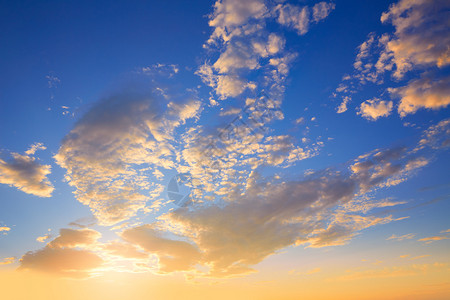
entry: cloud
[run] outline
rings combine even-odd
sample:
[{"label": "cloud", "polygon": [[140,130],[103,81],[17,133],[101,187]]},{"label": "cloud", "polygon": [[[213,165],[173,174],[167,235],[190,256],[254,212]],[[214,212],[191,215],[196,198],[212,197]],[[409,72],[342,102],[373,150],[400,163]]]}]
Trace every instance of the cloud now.
[{"label": "cloud", "polygon": [[223,110],[218,114],[221,116],[225,116],[236,115],[240,113],[242,109],[234,107],[231,107],[225,110]]},{"label": "cloud", "polygon": [[59,236],[47,244],[48,247],[53,248],[60,248],[67,247],[71,248],[89,245],[93,244],[101,237],[100,233],[94,230],[85,228],[86,229],[80,229],[76,230],[72,229],[61,229]]},{"label": "cloud", "polygon": [[47,235],[37,237],[36,240],[37,241],[42,243],[47,241],[47,240],[51,238],[51,235],[49,234],[45,234]]},{"label": "cloud", "polygon": [[351,100],[351,97],[347,96],[345,96],[342,101],[340,105],[339,105],[337,109],[337,113],[342,113],[348,110],[347,105]]},{"label": "cloud", "polygon": [[134,215],[140,210],[144,209],[147,201],[157,198],[161,189],[156,183],[149,182],[149,169],[141,167],[145,164],[167,168],[173,167],[173,136],[174,129],[184,123],[189,119],[195,119],[201,109],[200,101],[193,99],[178,101],[172,94],[166,99],[152,93],[125,90],[100,101],[81,119],[64,139],[55,159],[60,166],[66,169],[66,180],[76,188],[75,195],[80,202],[90,207],[100,224],[111,225],[126,220]]},{"label": "cloud", "polygon": [[423,255],[412,257],[411,258],[409,254],[405,255],[401,255],[400,258],[408,258],[410,260],[415,260],[427,257],[431,257],[431,255]]},{"label": "cloud", "polygon": [[450,119],[443,119],[438,124],[430,126],[428,129],[423,132],[422,137],[418,145],[414,150],[416,152],[426,147],[430,147],[434,149],[441,149],[446,148],[450,146]]},{"label": "cloud", "polygon": [[432,242],[444,240],[450,239],[450,229],[446,229],[448,230],[444,230],[440,231],[441,234],[439,235],[422,238],[417,241],[420,241],[425,242],[428,244],[432,243]]},{"label": "cloud", "polygon": [[11,230],[11,228],[6,226],[1,226],[0,228],[0,232],[4,234],[5,234]]},{"label": "cloud", "polygon": [[450,25],[449,2],[444,0],[431,1],[423,0],[412,1],[408,0],[402,0],[392,5],[381,17],[382,23],[391,23],[394,27],[394,33],[385,33],[379,36],[370,33],[367,39],[358,48],[358,52],[354,64],[354,73],[344,77],[343,81],[333,94],[334,98],[339,96],[343,99],[337,112],[344,111],[348,102],[347,98],[358,91],[361,86],[368,83],[383,84],[387,74],[391,75],[395,81],[402,80],[408,72],[416,78],[411,80],[407,85],[386,90],[396,98],[400,98],[398,112],[401,117],[411,114],[422,108],[437,110],[447,107],[450,103],[449,92],[450,79],[445,72],[436,71],[450,66],[450,38],[447,30]]},{"label": "cloud", "polygon": [[307,6],[301,7],[295,5],[287,4],[279,4],[276,8],[278,15],[277,22],[285,26],[296,30],[298,34],[302,35],[306,34],[309,30],[310,23],[314,22],[316,23],[326,18],[336,6],[333,3],[321,2],[316,4],[311,8]]},{"label": "cloud", "polygon": [[134,245],[129,243],[125,243],[118,241],[112,241],[108,243],[107,243],[102,246],[102,250],[103,250],[110,255],[114,256],[118,256],[124,258],[139,259],[143,259],[148,258],[148,254],[143,252],[138,248]]},{"label": "cloud", "polygon": [[422,108],[435,110],[447,107],[450,103],[450,76],[440,79],[423,78],[411,81],[409,84],[403,87],[395,88],[390,88],[388,91],[395,96],[400,98],[400,102],[398,108],[398,112],[402,118],[406,116],[406,115],[415,113],[418,110]]},{"label": "cloud", "polygon": [[186,271],[191,269],[198,261],[200,254],[197,248],[193,245],[187,242],[180,240],[169,239],[164,237],[150,225],[145,225],[125,230],[121,235],[122,238],[131,243],[137,244],[149,253],[157,255],[159,260],[159,268],[160,272]]},{"label": "cloud", "polygon": [[[209,198],[193,193],[191,197],[192,202],[188,205],[161,215],[155,223],[127,229],[121,235],[124,240],[140,247],[159,258],[160,272],[181,271],[190,271],[200,276],[225,277],[244,275],[255,271],[252,267],[266,258],[290,246],[300,246],[316,248],[343,245],[348,243],[364,229],[408,218],[403,216],[398,218],[382,213],[370,213],[375,209],[405,204],[405,201],[393,201],[389,199],[378,200],[368,196],[378,189],[394,186],[408,179],[414,172],[428,163],[429,159],[419,155],[418,151],[410,151],[405,147],[397,147],[383,150],[377,149],[361,156],[350,163],[347,170],[337,170],[329,169],[309,174],[297,179],[289,179],[276,176],[263,178],[255,169],[237,185],[233,179],[228,185],[229,178],[236,178],[236,173],[221,173],[216,184],[210,177],[198,179],[204,181],[202,186],[207,192],[213,182],[220,187],[214,196]],[[412,238],[411,234],[400,237],[393,235],[390,239],[398,240]],[[185,138],[188,144],[185,150],[190,149],[189,139]],[[213,183],[211,189],[217,188]]]},{"label": "cloud", "polygon": [[312,247],[321,247],[346,244],[359,230],[392,221],[392,217],[363,216],[345,211],[335,212],[336,207],[351,200],[358,188],[360,178],[342,176],[336,173],[325,173],[313,178],[296,181],[281,182],[261,181],[255,177],[250,179],[245,193],[236,197],[227,197],[224,205],[218,206],[193,207],[193,209],[181,208],[162,217],[168,224],[190,239],[198,247],[202,254],[201,262],[209,267],[209,276],[217,277],[238,275],[253,272],[251,266],[282,249],[292,245],[308,245]]},{"label": "cloud", "polygon": [[443,240],[450,239],[450,237],[446,236],[431,236],[433,237],[428,237],[417,240],[419,241],[430,242]]},{"label": "cloud", "polygon": [[8,160],[4,160],[0,158],[0,183],[13,186],[26,193],[42,197],[51,197],[54,188],[47,177],[51,172],[51,165],[43,165],[39,164],[35,157],[31,156],[38,150],[42,150],[46,149],[40,142],[31,146],[23,155],[18,153],[12,152],[8,154],[12,157]]},{"label": "cloud", "polygon": [[316,23],[326,18],[335,8],[335,4],[334,3],[322,2],[318,2],[320,3],[315,4],[312,9],[313,13],[313,19]]},{"label": "cloud", "polygon": [[20,260],[21,264],[19,268],[21,270],[34,270],[48,273],[64,277],[77,278],[82,278],[89,277],[91,270],[101,266],[103,260],[98,256],[90,251],[65,248],[51,248],[47,247],[40,250],[26,253]]},{"label": "cloud", "polygon": [[308,7],[301,7],[288,4],[281,5],[281,3],[278,7],[278,17],[277,21],[281,24],[287,27],[297,30],[298,34],[302,35],[308,32],[309,28],[310,18],[309,20],[310,11]]},{"label": "cloud", "polygon": [[[366,102],[361,103],[358,113],[359,114],[365,118],[369,120],[374,121],[381,117],[385,117],[389,115],[391,113],[393,106],[393,102],[391,101],[384,101],[380,99],[376,98],[368,100],[364,101]],[[344,104],[342,105],[346,105],[345,101]]]},{"label": "cloud", "polygon": [[59,84],[61,81],[57,76],[51,75],[47,75],[46,77],[48,85],[48,88],[56,88]]},{"label": "cloud", "polygon": [[14,263],[16,258],[14,257],[6,257],[8,258],[4,258],[3,261],[0,261],[0,265],[6,265]]},{"label": "cloud", "polygon": [[387,240],[404,241],[402,240],[413,239],[415,236],[415,234],[411,233],[410,234],[406,234],[404,235],[398,236],[394,234],[388,238],[387,239]]},{"label": "cloud", "polygon": [[394,36],[387,44],[387,51],[391,52],[393,56],[393,60],[397,68],[394,76],[398,78],[402,77],[404,73],[415,67],[436,66],[441,68],[450,64],[450,38],[448,34],[448,28],[450,25],[450,15],[448,10],[450,7],[449,1],[441,0],[432,1],[422,0],[415,1],[403,0],[395,4],[391,5],[388,11],[382,14],[381,21],[384,23],[390,22],[395,28],[395,32]]},{"label": "cloud", "polygon": [[[214,11],[210,16],[209,25],[214,29],[204,47],[218,54],[218,58],[213,58],[213,63],[207,62],[200,67],[197,73],[208,86],[212,87],[216,95],[222,100],[232,97],[238,97],[247,91],[254,92],[256,88],[265,87],[272,97],[280,97],[284,90],[284,81],[289,69],[289,65],[295,55],[285,50],[285,39],[278,33],[267,31],[266,21],[274,19],[281,25],[295,30],[302,35],[308,31],[310,23],[316,23],[325,18],[334,8],[334,4],[323,2],[317,4],[313,7],[301,7],[289,4],[277,4],[261,0],[251,0],[243,2],[236,0],[218,0],[214,6]],[[254,80],[254,73],[257,69],[263,74]]]},{"label": "cloud", "polygon": [[20,265],[19,270],[33,270],[52,274],[64,277],[77,278],[82,278],[91,276],[92,270],[101,266],[103,261],[98,255],[91,251],[86,249],[76,249],[77,247],[86,248],[93,246],[101,235],[96,231],[89,229],[71,230],[73,229],[60,229],[60,235],[40,250],[27,252],[20,260]]}]

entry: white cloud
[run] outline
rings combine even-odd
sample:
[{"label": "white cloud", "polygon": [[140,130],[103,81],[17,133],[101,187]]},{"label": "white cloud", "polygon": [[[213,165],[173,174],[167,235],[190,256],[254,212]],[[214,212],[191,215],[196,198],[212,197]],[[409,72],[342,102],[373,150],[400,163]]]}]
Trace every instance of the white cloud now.
[{"label": "white cloud", "polygon": [[384,117],[389,116],[392,110],[393,106],[393,102],[391,101],[384,101],[380,99],[376,98],[368,100],[364,101],[366,102],[361,103],[358,113],[359,114],[366,119],[374,121],[381,117]]}]

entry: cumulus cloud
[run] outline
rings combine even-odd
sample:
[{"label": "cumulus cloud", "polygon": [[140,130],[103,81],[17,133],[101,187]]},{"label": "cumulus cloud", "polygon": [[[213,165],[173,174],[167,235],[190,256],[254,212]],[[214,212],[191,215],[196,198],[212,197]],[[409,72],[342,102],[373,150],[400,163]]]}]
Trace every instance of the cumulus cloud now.
[{"label": "cumulus cloud", "polygon": [[381,21],[384,23],[390,22],[395,28],[395,36],[387,44],[387,51],[391,52],[393,56],[393,60],[397,68],[394,76],[398,78],[402,77],[404,73],[415,67],[430,66],[444,67],[450,64],[450,38],[448,34],[448,29],[450,25],[450,5],[448,1],[442,0],[431,1],[423,0],[416,1],[402,0],[395,4],[391,5],[388,11],[382,14]]},{"label": "cumulus cloud", "polygon": [[364,101],[366,102],[361,103],[358,113],[366,119],[374,121],[381,117],[385,117],[389,115],[391,113],[393,106],[393,102],[391,101],[384,101],[380,99],[376,98],[368,100]]},{"label": "cumulus cloud", "polygon": [[77,278],[83,278],[91,276],[92,270],[101,266],[103,261],[99,256],[90,250],[86,249],[95,244],[97,240],[101,235],[96,231],[89,229],[71,230],[73,229],[61,229],[59,236],[49,243],[43,248],[39,250],[27,252],[20,260],[20,265],[19,270],[31,270],[44,272],[64,277]]},{"label": "cumulus cloud", "polygon": [[438,109],[447,107],[450,103],[450,77],[446,77],[441,79],[437,79],[423,78],[411,81],[409,84],[403,87],[389,89],[389,92],[401,99],[398,108],[398,112],[402,118],[406,116],[406,115],[414,113],[421,108],[437,110]]},{"label": "cumulus cloud", "polygon": [[[306,34],[311,23],[316,23],[327,17],[334,8],[334,4],[321,2],[312,7],[305,6],[301,7],[289,4],[276,4],[268,1],[258,0],[241,1],[235,0],[220,0],[215,3],[213,12],[210,16],[209,25],[214,29],[204,47],[208,49],[214,49],[218,56],[212,64],[208,62],[201,66],[197,72],[204,82],[212,88],[218,97],[222,100],[231,97],[237,97],[248,91],[252,92],[257,88],[266,88],[273,97],[280,95],[284,89],[283,83],[290,67],[289,64],[294,55],[284,49],[285,43],[284,39],[280,34],[267,31],[266,21],[274,19],[281,25],[295,30],[301,35]],[[263,86],[258,86],[250,79],[255,70],[262,71],[263,75],[257,82]]]},{"label": "cumulus cloud", "polygon": [[0,158],[0,183],[13,186],[26,193],[42,197],[50,197],[54,189],[47,177],[51,172],[51,165],[41,165],[35,157],[33,156],[37,150],[42,150],[47,149],[40,143],[38,143],[33,145],[23,154],[13,152],[9,153],[10,159],[5,160]]}]

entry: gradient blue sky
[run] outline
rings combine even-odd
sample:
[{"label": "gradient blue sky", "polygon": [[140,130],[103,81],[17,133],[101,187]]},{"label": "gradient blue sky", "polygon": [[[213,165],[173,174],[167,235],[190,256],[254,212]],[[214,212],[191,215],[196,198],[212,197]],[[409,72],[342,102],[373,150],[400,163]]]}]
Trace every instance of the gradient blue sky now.
[{"label": "gradient blue sky", "polygon": [[[150,100],[146,113],[161,121],[165,129],[174,126],[169,138],[149,152],[172,144],[181,156],[182,149],[192,149],[198,142],[187,143],[189,129],[201,126],[207,139],[216,139],[214,131],[225,127],[235,116],[219,116],[231,108],[244,108],[248,99],[266,93],[275,101],[284,118],[266,120],[266,136],[283,137],[287,140],[266,140],[268,155],[282,155],[275,148],[283,144],[283,155],[300,148],[305,157],[276,165],[261,156],[255,171],[273,185],[283,186],[282,182],[316,182],[342,176],[359,186],[356,190],[327,208],[325,227],[317,228],[293,242],[278,244],[244,267],[254,268],[264,274],[276,267],[288,271],[301,265],[314,270],[314,262],[336,261],[365,256],[431,255],[426,263],[449,262],[450,163],[448,145],[450,123],[449,92],[450,74],[448,54],[448,1],[367,1],[339,0],[321,3],[327,8],[316,15],[314,8],[321,1],[248,1],[244,6],[225,0],[216,2],[202,1],[0,1],[0,163],[0,227],[10,228],[0,232],[0,261],[12,256],[14,262],[0,265],[3,269],[16,269],[27,251],[40,251],[44,245],[35,239],[50,233],[46,243],[57,237],[60,229],[70,227],[69,223],[77,222],[103,234],[98,243],[119,239],[153,255],[132,233],[152,224],[163,218],[166,222],[158,228],[167,240],[178,234],[174,241],[187,241],[207,253],[206,245],[169,228],[187,215],[176,216],[178,208],[170,203],[165,190],[158,190],[159,195],[147,198],[124,217],[117,211],[107,216],[105,210],[93,208],[97,203],[110,201],[111,195],[87,206],[75,191],[86,194],[80,173],[79,181],[64,180],[70,164],[80,156],[93,163],[92,167],[76,166],[95,178],[96,160],[101,156],[103,144],[95,138],[80,142],[70,132],[88,136],[92,131],[110,129],[112,144],[118,132],[129,133],[143,125],[146,117],[128,115],[123,129],[119,119],[132,110],[130,103]],[[124,152],[117,155],[131,169],[151,168],[145,179],[164,187],[177,172],[197,172],[187,161],[165,168],[160,156],[137,163]],[[363,225],[340,223],[335,233],[329,228],[341,206],[358,198],[361,205],[372,206],[372,210],[352,212],[367,219]],[[222,21],[227,30],[253,24],[264,24],[258,32],[233,36],[227,41],[212,34],[222,13],[231,17]],[[234,76],[257,86],[225,95],[214,84],[215,76]],[[232,211],[256,206],[248,187],[243,197],[224,200]],[[376,63],[384,53],[391,60],[379,68],[375,82],[359,80],[375,69],[363,69],[366,62]],[[259,53],[252,41],[270,38],[280,37],[279,49]],[[14,153],[26,156],[36,165],[24,164],[34,170],[16,175],[9,173],[18,159]],[[43,166],[51,166],[47,182],[29,178]],[[402,113],[402,90],[410,93],[413,110]],[[270,57],[287,59],[288,72],[284,73],[269,61]],[[234,167],[250,178],[251,164],[238,159]],[[305,6],[309,11],[308,27],[300,30],[299,13]],[[359,162],[372,160],[374,169],[358,172],[351,168]],[[34,184],[55,188],[43,196],[33,187],[24,192],[23,187]],[[208,208],[202,206],[188,217],[207,220]],[[265,5],[265,16],[245,10],[247,5]],[[383,38],[413,50],[407,53],[383,44]],[[407,24],[404,32],[399,30],[409,13],[418,20]],[[41,143],[45,148],[24,154],[35,143]],[[229,266],[220,271],[216,265],[214,276],[232,271]],[[146,197],[155,187],[136,189]],[[245,15],[243,23],[233,23],[233,16]],[[230,66],[219,60],[229,51]],[[373,183],[368,178],[378,172],[380,182]],[[63,147],[70,145],[80,149],[63,153]],[[159,210],[151,210],[155,201],[162,203]],[[346,95],[352,97],[338,113]],[[390,18],[383,22],[379,18],[390,11]],[[325,238],[317,240],[319,230],[324,230]],[[363,54],[361,44],[372,42]],[[365,224],[370,218],[381,218],[370,225]],[[215,195],[223,200],[232,192]],[[243,178],[225,178],[240,184]],[[243,54],[239,51],[252,48],[255,52]],[[273,72],[278,72],[282,79],[272,79]],[[219,264],[211,257],[208,267]],[[151,272],[159,269],[147,261]],[[355,63],[359,59],[364,62],[359,70]],[[213,66],[210,73],[205,73],[205,66]],[[127,187],[118,182],[118,192]],[[156,167],[163,175],[151,174]],[[441,239],[418,241],[433,236]],[[337,184],[323,189],[338,189]],[[377,160],[384,152],[388,158]],[[408,64],[402,72],[400,63]],[[424,84],[414,91],[414,84]],[[396,178],[402,183],[388,183]],[[428,51],[425,43],[434,44]],[[254,56],[258,66],[252,66]],[[98,151],[98,156],[88,151]]]}]

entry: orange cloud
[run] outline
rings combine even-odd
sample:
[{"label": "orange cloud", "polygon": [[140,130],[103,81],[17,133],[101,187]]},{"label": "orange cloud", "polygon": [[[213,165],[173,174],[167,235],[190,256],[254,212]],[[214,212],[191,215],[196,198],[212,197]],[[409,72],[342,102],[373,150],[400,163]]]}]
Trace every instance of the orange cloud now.
[{"label": "orange cloud", "polygon": [[26,193],[42,197],[50,197],[54,189],[47,177],[51,172],[51,165],[42,165],[37,162],[36,158],[32,156],[38,150],[46,148],[41,144],[35,144],[23,155],[14,152],[10,153],[11,159],[7,161],[0,158],[0,183],[13,186]]},{"label": "orange cloud", "polygon": [[83,249],[74,249],[77,247],[87,247],[92,246],[101,235],[97,231],[89,229],[82,229],[78,230],[68,229],[60,229],[60,235],[40,250],[27,252],[20,260],[20,270],[34,270],[53,274],[64,277],[78,278],[82,278],[91,276],[92,270],[99,267],[103,264],[103,260],[96,254],[89,250]]}]

